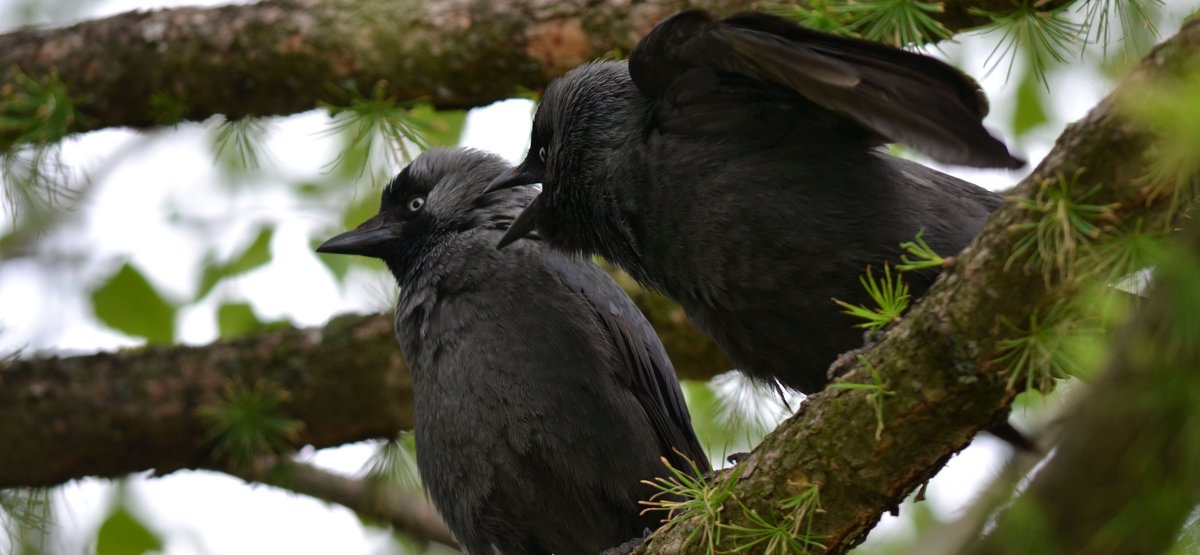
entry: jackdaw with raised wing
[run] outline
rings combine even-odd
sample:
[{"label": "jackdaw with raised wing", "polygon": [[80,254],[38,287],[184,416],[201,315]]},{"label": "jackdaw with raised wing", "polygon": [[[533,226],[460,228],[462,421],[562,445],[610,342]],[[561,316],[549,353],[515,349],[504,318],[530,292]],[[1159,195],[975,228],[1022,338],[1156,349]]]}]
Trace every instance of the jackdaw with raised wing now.
[{"label": "jackdaw with raised wing", "polygon": [[[880,147],[895,141],[947,164],[1015,168],[1023,164],[981,125],[988,104],[977,84],[961,72],[932,58],[875,43],[817,32],[766,14],[745,13],[717,22],[701,11],[686,11],[667,19],[641,40],[628,60],[584,64],[549,85],[535,116],[528,155],[520,165],[494,181],[489,190],[540,182],[544,189],[509,230],[500,247],[534,229],[552,246],[564,252],[602,255],[628,271],[636,280],[677,300],[698,327],[711,336],[742,372],[811,394],[828,383],[826,369],[838,354],[860,345],[862,335],[832,299],[858,304],[870,302],[858,279],[868,267],[899,259],[901,242],[910,241],[922,230],[929,245],[944,256],[959,253],[1002,200],[998,195],[922,165],[890,155]],[[905,275],[914,296],[922,294],[936,277],[937,269]]]}]

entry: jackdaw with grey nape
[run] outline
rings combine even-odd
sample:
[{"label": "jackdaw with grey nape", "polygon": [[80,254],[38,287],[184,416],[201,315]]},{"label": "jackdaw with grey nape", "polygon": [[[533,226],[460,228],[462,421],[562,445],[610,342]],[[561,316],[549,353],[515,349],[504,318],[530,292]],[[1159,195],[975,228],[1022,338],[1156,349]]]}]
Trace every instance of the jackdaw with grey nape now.
[{"label": "jackdaw with grey nape", "polygon": [[710,470],[708,459],[694,434],[685,402],[672,366],[655,332],[632,301],[604,271],[585,259],[548,249],[535,235],[517,241],[501,252],[493,247],[536,191],[528,187],[485,192],[488,182],[510,167],[498,157],[471,150],[431,150],[418,157],[383,190],[380,212],[354,230],[332,237],[318,251],[382,258],[400,286],[395,316],[396,335],[412,373],[418,469],[430,498],[463,548],[471,554],[595,554],[657,527],[659,516],[643,514],[639,503],[654,492],[641,481],[664,475],[663,456],[676,468]]}]

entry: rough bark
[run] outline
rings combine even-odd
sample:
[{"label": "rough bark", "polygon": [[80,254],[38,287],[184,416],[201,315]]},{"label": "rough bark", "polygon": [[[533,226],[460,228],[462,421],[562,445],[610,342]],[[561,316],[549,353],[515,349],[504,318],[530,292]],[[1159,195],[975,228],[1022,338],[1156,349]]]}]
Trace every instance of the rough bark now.
[{"label": "rough bark", "polygon": [[[893,394],[884,400],[882,437],[875,439],[876,419],[863,390],[830,389],[809,397],[796,414],[770,434],[741,465],[739,480],[720,514],[732,524],[749,524],[746,516],[751,510],[769,521],[787,522],[779,503],[817,484],[823,509],[811,515],[811,533],[820,535],[828,553],[843,553],[861,541],[886,510],[895,506],[936,472],[980,430],[1005,417],[1016,391],[1008,387],[1005,364],[997,360],[1003,339],[1015,336],[1011,323],[1019,326],[1063,296],[1059,281],[1028,273],[1023,264],[1006,264],[1027,229],[1020,227],[1039,218],[1012,199],[1033,199],[1045,182],[1068,176],[1071,198],[1079,199],[1098,186],[1086,202],[1112,205],[1115,220],[1131,222],[1141,219],[1148,228],[1166,229],[1175,215],[1164,198],[1151,199],[1142,185],[1155,132],[1121,114],[1122,98],[1138,94],[1138,87],[1151,80],[1193,69],[1200,50],[1200,21],[1192,21],[1176,36],[1159,46],[1107,99],[1063,133],[1051,154],[1012,192],[1011,197],[922,300],[874,346],[860,353],[883,373]],[[703,553],[698,532],[702,523],[694,519],[663,527],[641,553]],[[870,371],[855,357],[844,357],[847,382],[872,384]],[[726,531],[717,550],[730,549],[740,538]]]},{"label": "rough bark", "polygon": [[[70,122],[66,133],[114,126],[141,128],[222,114],[230,118],[293,114],[328,104],[348,105],[347,90],[369,95],[379,83],[386,97],[399,101],[425,99],[438,108],[476,107],[514,96],[521,90],[540,90],[553,78],[587,60],[629,52],[638,39],[662,18],[685,7],[701,7],[722,15],[757,6],[753,0],[604,0],[564,3],[533,0],[406,0],[399,2],[348,0],[268,0],[256,3],[207,9],[185,8],[127,13],[57,29],[22,30],[0,35],[0,92],[15,86],[18,71],[39,81],[55,75],[76,100],[81,117]],[[986,23],[986,17],[968,14],[969,7],[1000,11],[1012,9],[1008,0],[948,0],[944,11],[933,15],[952,31]],[[1067,0],[1039,3],[1044,10],[1063,4]],[[0,147],[11,145],[13,137],[0,137]]]},{"label": "rough bark", "polygon": [[[86,476],[119,476],[152,468],[160,475],[184,468],[212,467],[211,448],[200,439],[207,429],[196,410],[217,400],[225,384],[237,379],[249,385],[261,380],[288,392],[285,415],[301,424],[294,444],[324,447],[375,438],[389,438],[412,427],[411,377],[395,341],[390,315],[338,317],[322,328],[277,330],[199,347],[154,347],[76,357],[15,360],[0,372],[0,446],[0,487],[51,485]],[[723,355],[691,325],[678,307],[631,284],[630,291],[662,336],[681,377],[703,380],[730,368]]]}]

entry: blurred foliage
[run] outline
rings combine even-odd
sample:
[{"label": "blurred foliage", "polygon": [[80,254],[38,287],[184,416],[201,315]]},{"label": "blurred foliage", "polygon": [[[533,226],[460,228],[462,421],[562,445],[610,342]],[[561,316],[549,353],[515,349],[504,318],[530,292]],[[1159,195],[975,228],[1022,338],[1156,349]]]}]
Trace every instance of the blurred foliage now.
[{"label": "blurred foliage", "polygon": [[994,70],[1007,60],[1006,75],[1010,76],[1018,54],[1022,55],[1032,68],[1034,76],[1048,89],[1047,72],[1053,66],[1065,63],[1075,40],[1084,32],[1084,26],[1068,19],[1066,6],[1050,11],[1041,11],[1032,3],[1024,2],[1011,12],[996,13],[972,8],[972,13],[990,18],[992,23],[988,30],[999,33],[1000,37],[988,60]]},{"label": "blurred foliage", "polygon": [[1146,193],[1149,199],[1168,196],[1176,210],[1189,206],[1200,197],[1200,109],[1200,66],[1178,68],[1179,77],[1171,80],[1145,84],[1136,96],[1132,94],[1123,108],[1155,129],[1163,139],[1156,143],[1151,167],[1144,179]]},{"label": "blurred foliage", "polygon": [[223,262],[215,262],[212,252],[206,253],[198,289],[193,300],[199,300],[208,295],[219,281],[243,274],[267,264],[271,259],[270,244],[274,229],[270,227],[262,227],[258,231],[253,240],[242,250]]},{"label": "blurred foliage", "polygon": [[331,166],[335,170],[341,170],[343,177],[361,177],[370,169],[374,169],[373,160],[381,155],[392,170],[396,169],[414,158],[418,152],[432,146],[424,132],[433,131],[439,140],[457,139],[466,116],[459,118],[454,115],[444,118],[434,117],[431,109],[412,102],[402,103],[386,96],[386,83],[378,83],[369,97],[356,91],[337,91],[347,102],[342,106],[325,105],[333,120],[327,134],[343,136],[346,145]]},{"label": "blurred foliage", "polygon": [[152,530],[136,515],[132,512],[128,504],[128,486],[123,482],[116,488],[116,497],[108,514],[98,530],[96,542],[96,555],[141,555],[152,552],[160,552],[164,550],[164,544],[160,536]]},{"label": "blurred foliage", "polygon": [[0,531],[0,552],[18,555],[36,555],[44,552],[46,538],[53,523],[53,506],[50,498],[51,490],[44,488],[21,488],[17,489],[0,490],[0,522],[4,523]]},{"label": "blurred foliage", "polygon": [[407,115],[414,127],[420,134],[427,145],[433,147],[452,147],[458,145],[466,122],[467,112],[463,110],[437,110],[427,103],[419,103],[407,110]]},{"label": "blurred foliage", "polygon": [[40,77],[30,77],[17,68],[10,68],[9,83],[0,88],[0,151],[8,151],[21,144],[49,144],[57,142],[66,136],[69,130],[85,119],[75,108],[75,99],[55,73]]},{"label": "blurred foliage", "polygon": [[[1078,10],[1083,13],[1083,28],[1087,30],[1091,41],[1100,44],[1107,55],[1107,50],[1114,40],[1120,40],[1125,54],[1133,56],[1142,53],[1159,34],[1154,22],[1155,13],[1164,6],[1162,0],[1089,0],[1084,2],[1078,2]],[[1114,29],[1114,18],[1120,25]]]},{"label": "blurred foliage", "polygon": [[216,116],[210,126],[212,136],[214,155],[218,166],[233,174],[259,169],[262,161],[266,156],[264,142],[269,130],[266,118],[246,117],[231,121],[221,116]]},{"label": "blurred foliage", "polygon": [[175,337],[175,325],[176,307],[159,293],[140,272],[129,263],[125,263],[101,285],[92,291],[91,300],[94,314],[105,325],[128,335],[145,338],[152,343],[171,343]]},{"label": "blurred foliage", "polygon": [[[63,162],[60,145],[55,144],[40,145],[26,145],[0,152],[0,177],[4,192],[4,211],[13,221],[14,229],[19,225],[30,228],[35,233],[42,231],[61,208],[59,200],[70,199],[74,194],[72,190],[72,173]],[[0,253],[4,250],[4,242],[0,242]]]},{"label": "blurred foliage", "polygon": [[1037,86],[1037,74],[1033,65],[1027,66],[1017,87],[1014,97],[1014,106],[1011,124],[1014,133],[1019,137],[1050,121],[1046,111],[1043,90]]},{"label": "blurred foliage", "polygon": [[397,487],[405,491],[420,491],[421,483],[416,464],[416,448],[414,434],[406,432],[393,439],[381,443],[374,453],[364,466],[365,480],[373,487]]},{"label": "blurred foliage", "polygon": [[188,107],[186,100],[170,93],[166,91],[158,91],[153,93],[150,99],[150,108],[153,114],[155,122],[160,125],[167,126],[174,125],[182,122]]},{"label": "blurred foliage", "polygon": [[1077,314],[1066,301],[1053,306],[1043,314],[1034,313],[1026,326],[1017,326],[1008,321],[1003,322],[1014,336],[1001,341],[999,354],[996,361],[1009,370],[1008,387],[1020,391],[1034,389],[1047,393],[1055,386],[1053,380],[1079,374],[1075,370],[1080,354],[1067,348],[1073,344],[1068,340],[1075,336],[1077,327],[1083,324]]},{"label": "blurred foliage", "polygon": [[281,328],[287,326],[287,322],[279,320],[271,321],[264,321],[259,318],[251,304],[240,302],[227,302],[220,305],[217,309],[217,323],[219,335],[222,339],[227,339],[241,336],[251,333],[276,328]]},{"label": "blurred foliage", "polygon": [[97,555],[141,555],[145,553],[163,551],[163,544],[161,538],[149,529],[146,525],[123,506],[116,506],[102,524],[98,532],[96,549]]}]

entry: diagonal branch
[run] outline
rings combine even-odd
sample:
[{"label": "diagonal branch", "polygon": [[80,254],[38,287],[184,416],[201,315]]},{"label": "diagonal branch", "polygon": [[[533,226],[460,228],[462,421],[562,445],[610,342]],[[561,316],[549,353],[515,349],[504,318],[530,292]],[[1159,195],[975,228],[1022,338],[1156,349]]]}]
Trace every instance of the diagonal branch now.
[{"label": "diagonal branch", "polygon": [[[260,2],[207,9],[186,8],[126,13],[65,28],[15,31],[0,36],[0,93],[18,85],[21,74],[40,82],[55,75],[76,100],[83,117],[70,122],[67,133],[110,127],[144,128],[184,120],[202,120],[219,113],[231,118],[293,114],[327,104],[346,105],[348,90],[368,94],[382,83],[385,96],[399,101],[426,99],[438,108],[476,107],[509,98],[524,90],[540,90],[553,78],[587,60],[629,52],[637,40],[663,17],[687,7],[701,7],[723,15],[757,6],[753,0],[610,0],[565,3],[530,0],[449,0],[392,2],[381,0],[265,0]],[[936,17],[952,32],[987,23],[987,18],[969,13],[971,7],[1000,12],[1011,9],[1010,0],[946,0]],[[1038,2],[1039,10],[1063,5],[1066,0]],[[0,148],[11,146],[13,138],[0,138]]]},{"label": "diagonal branch", "polygon": [[[895,395],[888,397],[884,409],[885,432],[876,440],[874,415],[860,390],[832,389],[810,397],[795,415],[770,434],[745,461],[733,494],[720,513],[732,523],[750,526],[746,514],[779,521],[785,518],[779,502],[818,486],[823,510],[810,515],[813,534],[820,535],[829,553],[844,553],[863,539],[885,510],[894,507],[967,444],[978,431],[1005,417],[1016,391],[1009,387],[1004,364],[995,360],[1003,341],[1015,333],[1005,322],[1022,324],[1063,297],[1057,282],[1026,274],[1022,266],[1005,264],[1037,216],[1017,202],[1007,202],[917,306],[876,345],[864,351],[859,361],[847,365],[846,382],[871,383],[870,372],[861,361],[864,357],[881,370]],[[1140,220],[1149,229],[1166,229],[1175,215],[1167,198],[1149,198],[1140,178],[1145,175],[1156,132],[1124,115],[1117,107],[1148,81],[1187,72],[1200,58],[1200,19],[1186,23],[1180,33],[1155,49],[1113,93],[1082,120],[1068,127],[1044,162],[1011,193],[1017,199],[1033,199],[1045,184],[1072,175],[1070,198],[1082,198],[1095,188],[1087,203],[1112,206],[1115,220],[1132,223]],[[703,522],[688,520],[660,529],[644,553],[690,553],[703,549],[696,545]],[[726,532],[718,549],[729,549],[738,537]]]},{"label": "diagonal branch", "polygon": [[304,463],[283,459],[272,462],[266,461],[254,469],[214,468],[246,480],[278,487],[345,506],[361,517],[389,524],[395,529],[421,542],[435,542],[457,548],[457,543],[431,504],[421,494],[404,491],[395,486],[368,484],[365,480],[348,478]]}]

